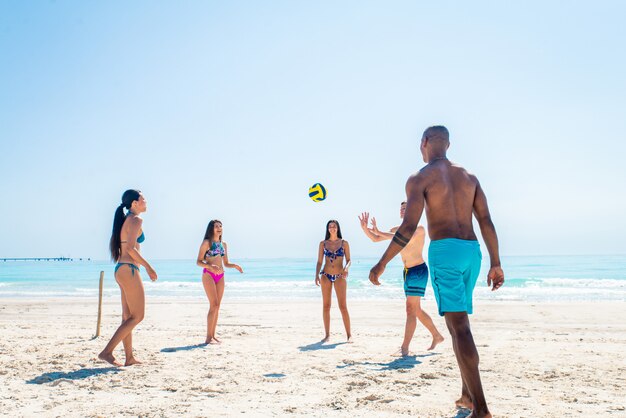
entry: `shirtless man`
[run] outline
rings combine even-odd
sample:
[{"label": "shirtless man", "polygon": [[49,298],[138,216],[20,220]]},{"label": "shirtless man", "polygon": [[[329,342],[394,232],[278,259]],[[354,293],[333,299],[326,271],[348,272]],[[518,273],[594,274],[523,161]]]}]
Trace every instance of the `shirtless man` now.
[{"label": "shirtless man", "polygon": [[[432,336],[432,341],[428,350],[432,350],[444,339],[435,326],[431,318],[421,307],[420,301],[424,294],[428,279],[428,269],[422,257],[422,252],[424,244],[425,232],[423,226],[418,226],[406,247],[400,252],[404,267],[403,277],[406,300],[406,321],[404,339],[400,349],[400,355],[409,356],[409,345],[413,337],[416,327],[416,317],[428,330]],[[378,229],[375,218],[371,220],[372,228],[368,228],[369,213],[363,212],[359,218],[361,226],[364,232],[373,242],[377,242],[392,239],[398,227],[391,228],[391,232],[383,232]],[[404,218],[406,207],[406,202],[402,202],[400,208],[400,219]]]},{"label": "shirtless man", "polygon": [[446,154],[449,144],[449,131],[441,125],[427,128],[422,137],[420,148],[426,166],[409,178],[406,185],[407,201],[406,215],[381,259],[370,271],[370,281],[376,285],[388,262],[408,244],[416,229],[425,208],[431,242],[429,248],[429,260],[432,283],[440,314],[444,316],[450,333],[462,380],[462,394],[456,405],[472,409],[471,417],[491,417],[484,395],[479,373],[479,356],[472,336],[468,315],[473,312],[472,293],[479,273],[482,257],[472,222],[472,213],[476,218],[489,254],[491,267],[487,276],[487,284],[495,291],[504,283],[504,274],[500,264],[497,234],[490,215],[485,194],[477,178],[462,167],[448,160]]}]

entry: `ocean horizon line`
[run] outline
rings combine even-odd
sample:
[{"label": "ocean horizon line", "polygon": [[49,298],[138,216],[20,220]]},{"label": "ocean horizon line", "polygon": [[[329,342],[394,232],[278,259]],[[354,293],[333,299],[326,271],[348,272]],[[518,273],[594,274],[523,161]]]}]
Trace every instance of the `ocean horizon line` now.
[{"label": "ocean horizon line", "polygon": [[[116,263],[109,259],[96,258],[92,257],[54,256],[45,256],[40,257],[36,256],[24,257],[10,257],[0,256],[0,261],[90,261],[100,263]],[[501,254],[500,258],[523,258],[562,257],[626,257],[626,253],[622,254],[618,253],[587,253],[585,254],[517,254],[511,255]],[[316,257],[306,256],[270,257],[237,257],[238,260],[254,261],[281,260],[310,260]],[[151,260],[160,262],[181,261],[185,261],[194,260],[194,258],[151,258]],[[351,259],[373,259],[380,258],[382,251],[380,255],[367,255],[353,254]],[[427,251],[424,251],[424,256],[427,256]]]}]

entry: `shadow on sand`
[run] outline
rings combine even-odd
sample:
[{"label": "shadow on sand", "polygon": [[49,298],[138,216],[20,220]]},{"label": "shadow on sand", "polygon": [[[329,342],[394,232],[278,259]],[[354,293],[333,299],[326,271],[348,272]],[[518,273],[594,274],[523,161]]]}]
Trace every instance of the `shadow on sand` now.
[{"label": "shadow on sand", "polygon": [[199,348],[207,347],[209,345],[205,343],[201,343],[199,344],[189,345],[185,346],[175,347],[170,347],[164,348],[159,351],[163,352],[168,353],[180,351],[187,351]]},{"label": "shadow on sand", "polygon": [[438,354],[436,353],[428,353],[430,354],[418,355],[411,355],[397,358],[392,361],[386,363],[380,362],[355,362],[349,361],[342,365],[338,365],[337,368],[340,369],[356,366],[374,366],[376,370],[382,371],[387,370],[410,369],[421,363],[423,363],[416,358],[423,358],[433,356]]},{"label": "shadow on sand", "polygon": [[313,343],[305,346],[301,346],[297,348],[301,351],[305,351],[326,350],[333,349],[340,345],[347,344],[347,342],[344,342],[328,344],[327,344],[320,341],[315,343]]},{"label": "shadow on sand", "polygon": [[78,380],[87,378],[92,376],[111,373],[115,374],[121,371],[121,369],[117,367],[106,367],[102,368],[85,368],[69,372],[53,372],[45,373],[25,382],[28,384],[42,384],[62,380]]},{"label": "shadow on sand", "polygon": [[472,412],[472,410],[465,408],[457,407],[457,409],[456,414],[451,418],[465,418],[470,416]]}]

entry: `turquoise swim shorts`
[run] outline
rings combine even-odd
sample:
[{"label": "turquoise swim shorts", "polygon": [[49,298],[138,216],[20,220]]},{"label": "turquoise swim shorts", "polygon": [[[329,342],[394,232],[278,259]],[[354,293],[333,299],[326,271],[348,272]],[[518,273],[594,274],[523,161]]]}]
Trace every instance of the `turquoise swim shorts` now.
[{"label": "turquoise swim shorts", "polygon": [[440,316],[447,312],[465,312],[473,314],[472,294],[480,271],[482,256],[478,241],[452,238],[431,241],[428,252],[431,280]]}]

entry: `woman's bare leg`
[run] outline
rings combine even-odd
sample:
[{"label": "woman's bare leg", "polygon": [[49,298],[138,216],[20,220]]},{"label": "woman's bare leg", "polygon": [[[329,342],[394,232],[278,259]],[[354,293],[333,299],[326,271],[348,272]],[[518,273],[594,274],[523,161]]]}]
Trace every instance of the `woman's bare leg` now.
[{"label": "woman's bare leg", "polygon": [[[124,266],[117,271],[116,280],[122,291],[127,304],[128,312],[127,317],[118,328],[107,345],[99,355],[99,358],[116,366],[122,366],[114,359],[113,352],[117,345],[125,339],[131,333],[135,326],[143,320],[145,311],[145,298],[143,285],[141,279],[140,273],[132,270],[130,267]],[[130,351],[132,357],[132,338],[130,341]]]},{"label": "woman's bare leg", "polygon": [[337,297],[339,307],[342,317],[347,337],[347,341],[351,343],[351,329],[350,318],[349,313],[347,307],[347,279],[339,278],[335,281],[334,286]]},{"label": "woman's bare leg", "polygon": [[216,337],[216,328],[219,315],[219,310],[223,296],[224,292],[225,284],[224,277],[215,284],[217,296],[217,310],[214,316],[212,326],[212,331],[213,339],[218,342],[222,342]]},{"label": "woman's bare leg", "polygon": [[323,321],[325,333],[324,340],[323,338],[322,342],[327,342],[330,337],[330,313],[332,297],[332,283],[326,277],[322,275],[320,281],[323,299]]},{"label": "woman's bare leg", "polygon": [[[124,349],[125,355],[125,366],[130,366],[136,364],[141,364],[141,362],[134,358],[132,344],[132,330],[122,341]],[[127,320],[130,316],[130,309],[126,300],[126,297],[123,290],[121,291],[122,313],[122,322]]]},{"label": "woman's bare leg", "polygon": [[207,273],[202,275],[202,280],[205,291],[210,304],[210,308],[207,317],[207,334],[205,342],[206,344],[210,344],[214,338],[213,319],[216,315],[216,312],[219,310],[217,292],[215,283],[212,277]]}]

